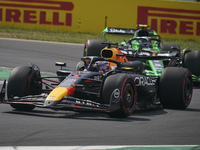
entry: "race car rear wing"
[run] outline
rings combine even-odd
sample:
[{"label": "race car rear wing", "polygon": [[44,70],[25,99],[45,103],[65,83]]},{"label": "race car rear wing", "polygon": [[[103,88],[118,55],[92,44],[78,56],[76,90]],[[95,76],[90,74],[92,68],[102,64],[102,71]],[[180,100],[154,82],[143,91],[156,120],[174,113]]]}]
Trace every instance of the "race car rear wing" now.
[{"label": "race car rear wing", "polygon": [[134,36],[134,33],[138,30],[136,29],[132,29],[120,28],[116,28],[108,27],[104,29],[101,33],[103,37],[104,41],[107,41],[105,35],[106,34],[117,34],[130,35]]},{"label": "race car rear wing", "polygon": [[130,54],[132,55],[128,54],[122,54],[122,55],[127,57],[128,59],[133,61],[136,60],[167,60],[165,59],[170,60],[178,60],[177,56],[176,58],[176,53],[170,53],[172,54],[168,53],[170,54],[162,53],[158,53],[158,54],[154,56],[140,55]]},{"label": "race car rear wing", "polygon": [[[103,37],[104,41],[107,41],[105,35],[106,34],[117,34],[128,35],[132,35],[133,38],[136,32],[141,30],[141,29],[135,29],[131,28],[133,29],[124,28],[120,28],[106,27],[101,33]],[[149,32],[148,33],[148,35],[151,36],[157,35],[157,33],[153,30],[142,30],[143,31]]]}]

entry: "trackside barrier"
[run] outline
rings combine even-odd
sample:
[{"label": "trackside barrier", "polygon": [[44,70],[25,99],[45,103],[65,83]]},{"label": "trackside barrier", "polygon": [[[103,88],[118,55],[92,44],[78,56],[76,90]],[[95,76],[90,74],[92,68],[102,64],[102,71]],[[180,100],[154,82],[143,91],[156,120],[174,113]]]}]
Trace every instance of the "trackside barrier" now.
[{"label": "trackside barrier", "polygon": [[136,24],[146,24],[150,25],[150,29],[154,29],[162,38],[183,39],[191,39],[200,41],[200,2],[175,1],[159,0],[110,0],[36,0],[0,0],[0,26],[33,29],[37,29],[54,30],[70,32],[99,33],[107,26],[109,27],[126,28],[136,28]]}]

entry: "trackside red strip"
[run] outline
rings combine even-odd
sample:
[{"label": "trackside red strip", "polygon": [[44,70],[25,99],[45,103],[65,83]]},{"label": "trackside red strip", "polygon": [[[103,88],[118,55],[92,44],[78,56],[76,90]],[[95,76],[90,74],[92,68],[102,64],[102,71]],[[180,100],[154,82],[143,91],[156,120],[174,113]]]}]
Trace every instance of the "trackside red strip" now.
[{"label": "trackside red strip", "polygon": [[[26,0],[6,0],[3,2],[6,2],[11,1],[12,3],[13,4],[9,3],[0,3],[0,6],[15,7],[27,8],[44,9],[61,10],[72,11],[74,7],[74,4],[71,2],[66,2],[56,1],[52,1],[36,0],[31,0],[31,2]],[[42,4],[44,5],[39,6],[41,5],[33,5],[34,3],[38,4]],[[48,5],[52,5],[50,6],[45,6],[44,4]],[[23,4],[24,1],[26,4]],[[18,3],[21,2],[21,4]],[[27,4],[28,2],[30,4]],[[15,2],[17,3],[14,3]]]},{"label": "trackside red strip", "polygon": [[163,17],[176,18],[189,19],[200,20],[200,17],[192,16],[178,15],[176,15],[172,14],[174,15],[167,14],[163,14],[153,13],[149,13],[148,16],[154,16],[159,17]]}]

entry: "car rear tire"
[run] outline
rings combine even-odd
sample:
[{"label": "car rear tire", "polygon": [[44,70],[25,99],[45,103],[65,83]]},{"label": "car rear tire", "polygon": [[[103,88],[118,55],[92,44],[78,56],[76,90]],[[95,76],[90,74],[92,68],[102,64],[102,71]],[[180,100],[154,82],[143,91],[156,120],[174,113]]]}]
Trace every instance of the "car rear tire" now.
[{"label": "car rear tire", "polygon": [[197,76],[199,76],[200,74],[200,51],[196,50],[193,50],[189,51],[181,55],[185,55],[181,57],[183,57],[183,67],[188,68],[191,72],[193,74]]},{"label": "car rear tire", "polygon": [[178,44],[170,43],[161,43],[160,47],[161,45],[161,52],[166,52],[167,53],[171,51],[173,52],[174,51],[178,52],[177,55],[177,57],[180,57],[180,46]]},{"label": "car rear tire", "polygon": [[[34,68],[27,66],[21,66],[23,67],[18,67],[14,68],[9,77],[7,87],[7,96],[8,98],[12,98],[16,96],[20,97],[29,95],[30,94],[34,95],[36,94],[40,94],[40,89],[42,89],[42,83],[37,81],[36,83],[36,81],[40,75],[41,74],[36,71],[32,69]],[[26,111],[34,109],[35,107],[34,105],[16,104],[12,103],[11,106],[12,107],[18,110]],[[35,84],[38,83],[40,84]]]},{"label": "car rear tire", "polygon": [[79,61],[76,66],[76,71],[83,71],[85,68],[85,66],[83,61]]},{"label": "car rear tire", "polygon": [[158,94],[161,103],[164,108],[177,109],[184,109],[188,107],[191,101],[193,89],[193,85],[191,73],[188,69],[184,68],[172,67],[168,67],[164,69],[160,78],[159,85]]},{"label": "car rear tire", "polygon": [[117,110],[109,112],[108,115],[111,117],[123,117],[123,118],[131,115],[133,112],[136,101],[137,96],[136,87],[133,79],[130,75],[119,73],[121,74],[110,75],[112,76],[107,77],[107,78],[104,83],[102,91],[102,95],[103,103],[107,104],[111,104],[111,102],[118,103],[119,103],[118,108]]},{"label": "car rear tire", "polygon": [[101,43],[105,41],[98,40],[94,40],[90,39],[88,40],[87,40],[85,45],[84,50],[83,56],[100,56],[100,53],[103,48],[106,48],[104,47],[106,46]]}]

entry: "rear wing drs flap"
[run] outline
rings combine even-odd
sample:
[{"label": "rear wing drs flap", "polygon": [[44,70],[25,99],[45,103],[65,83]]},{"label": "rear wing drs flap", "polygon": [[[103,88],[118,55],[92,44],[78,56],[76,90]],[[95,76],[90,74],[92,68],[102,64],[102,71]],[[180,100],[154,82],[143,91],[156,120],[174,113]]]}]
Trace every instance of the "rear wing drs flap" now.
[{"label": "rear wing drs flap", "polygon": [[106,27],[101,33],[103,37],[104,41],[107,41],[105,37],[105,34],[117,34],[130,35],[134,36],[134,34],[137,30],[138,29],[133,29],[119,28]]},{"label": "rear wing drs flap", "polygon": [[[124,28],[120,28],[106,27],[101,33],[103,37],[104,41],[108,41],[106,39],[105,34],[115,34],[128,35],[132,35],[132,37],[134,37],[136,33],[137,32],[141,30],[143,30],[145,29],[136,29],[130,28],[132,29]],[[148,32],[149,37],[150,36],[159,35],[153,30],[146,30],[144,31]]]}]

